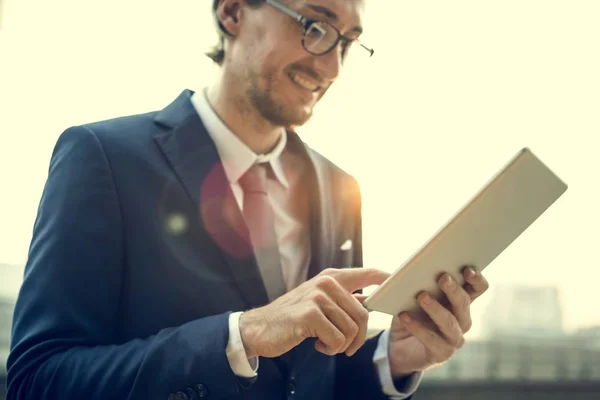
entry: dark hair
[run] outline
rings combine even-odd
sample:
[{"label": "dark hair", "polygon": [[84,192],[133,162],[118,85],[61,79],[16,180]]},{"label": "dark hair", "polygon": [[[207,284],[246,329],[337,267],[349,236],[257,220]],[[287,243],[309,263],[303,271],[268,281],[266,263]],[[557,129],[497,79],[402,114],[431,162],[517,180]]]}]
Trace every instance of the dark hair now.
[{"label": "dark hair", "polygon": [[[213,16],[218,36],[218,43],[215,45],[207,52],[205,54],[214,61],[217,65],[222,65],[225,56],[225,52],[224,45],[225,37],[230,35],[222,24],[219,19],[217,10],[220,2],[220,0],[213,0],[212,11]],[[257,6],[264,2],[264,0],[246,0],[249,6]]]}]

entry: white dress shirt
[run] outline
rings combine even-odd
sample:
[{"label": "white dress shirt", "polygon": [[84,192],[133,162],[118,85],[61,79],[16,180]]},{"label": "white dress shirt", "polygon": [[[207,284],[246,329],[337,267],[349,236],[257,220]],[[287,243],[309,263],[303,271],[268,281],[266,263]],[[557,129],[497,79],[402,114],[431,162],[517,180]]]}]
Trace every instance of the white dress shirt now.
[{"label": "white dress shirt", "polygon": [[[308,226],[305,215],[299,208],[298,198],[302,191],[298,182],[302,175],[303,163],[286,152],[287,133],[282,129],[281,138],[273,150],[267,154],[257,155],[244,144],[224,123],[217,115],[210,104],[204,90],[192,94],[191,101],[215,145],[223,165],[227,177],[240,210],[243,208],[243,192],[238,182],[239,178],[254,164],[263,162],[271,165],[273,172],[267,183],[267,194],[272,204],[275,220],[275,227],[282,265],[284,281],[289,292],[306,280],[311,253]],[[378,371],[383,392],[394,399],[401,400],[413,394],[421,381],[422,373],[413,374],[402,392],[398,392],[394,386],[391,374],[388,357],[388,330],[380,336],[373,358]],[[239,328],[240,312],[230,314],[229,325],[230,334],[226,352],[231,368],[237,376],[249,378],[257,375],[259,363],[257,357],[249,360],[245,352]]]}]

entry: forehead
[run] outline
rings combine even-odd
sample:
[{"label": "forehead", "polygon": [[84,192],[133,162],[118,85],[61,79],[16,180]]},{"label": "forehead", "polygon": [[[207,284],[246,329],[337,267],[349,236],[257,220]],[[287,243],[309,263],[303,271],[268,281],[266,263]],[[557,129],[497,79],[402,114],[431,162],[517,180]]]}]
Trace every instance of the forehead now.
[{"label": "forehead", "polygon": [[356,24],[360,25],[364,12],[364,0],[290,0],[299,9],[312,11],[316,11],[320,14],[324,15],[332,20],[336,20],[342,24]]}]

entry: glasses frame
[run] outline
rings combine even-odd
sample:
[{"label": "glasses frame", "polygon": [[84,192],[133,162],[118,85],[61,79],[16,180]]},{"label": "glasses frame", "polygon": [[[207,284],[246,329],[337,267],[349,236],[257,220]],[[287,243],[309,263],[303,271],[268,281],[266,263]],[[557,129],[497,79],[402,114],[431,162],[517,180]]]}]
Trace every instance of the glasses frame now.
[{"label": "glasses frame", "polygon": [[[304,30],[304,34],[302,38],[302,44],[304,49],[309,53],[318,56],[324,55],[336,48],[341,40],[344,40],[347,44],[356,43],[369,53],[369,58],[373,56],[374,52],[374,49],[367,47],[357,39],[349,38],[341,34],[341,32],[333,25],[329,22],[317,19],[308,18],[291,9],[275,0],[265,0],[265,3],[273,7],[292,18],[302,26]],[[337,40],[325,51],[318,53],[311,51],[306,47],[305,40],[307,34],[312,25],[316,23],[327,24],[333,28],[337,34]]]}]

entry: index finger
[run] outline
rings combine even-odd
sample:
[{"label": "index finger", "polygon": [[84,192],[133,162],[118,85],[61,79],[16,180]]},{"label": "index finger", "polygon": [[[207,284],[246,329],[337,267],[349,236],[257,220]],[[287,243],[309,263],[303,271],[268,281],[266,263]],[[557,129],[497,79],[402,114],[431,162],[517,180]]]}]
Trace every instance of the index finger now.
[{"label": "index finger", "polygon": [[381,285],[390,275],[390,273],[373,268],[368,268],[358,267],[356,268],[352,268],[338,269],[334,276],[337,281],[344,289],[350,293],[352,293],[360,289],[373,285]]}]

